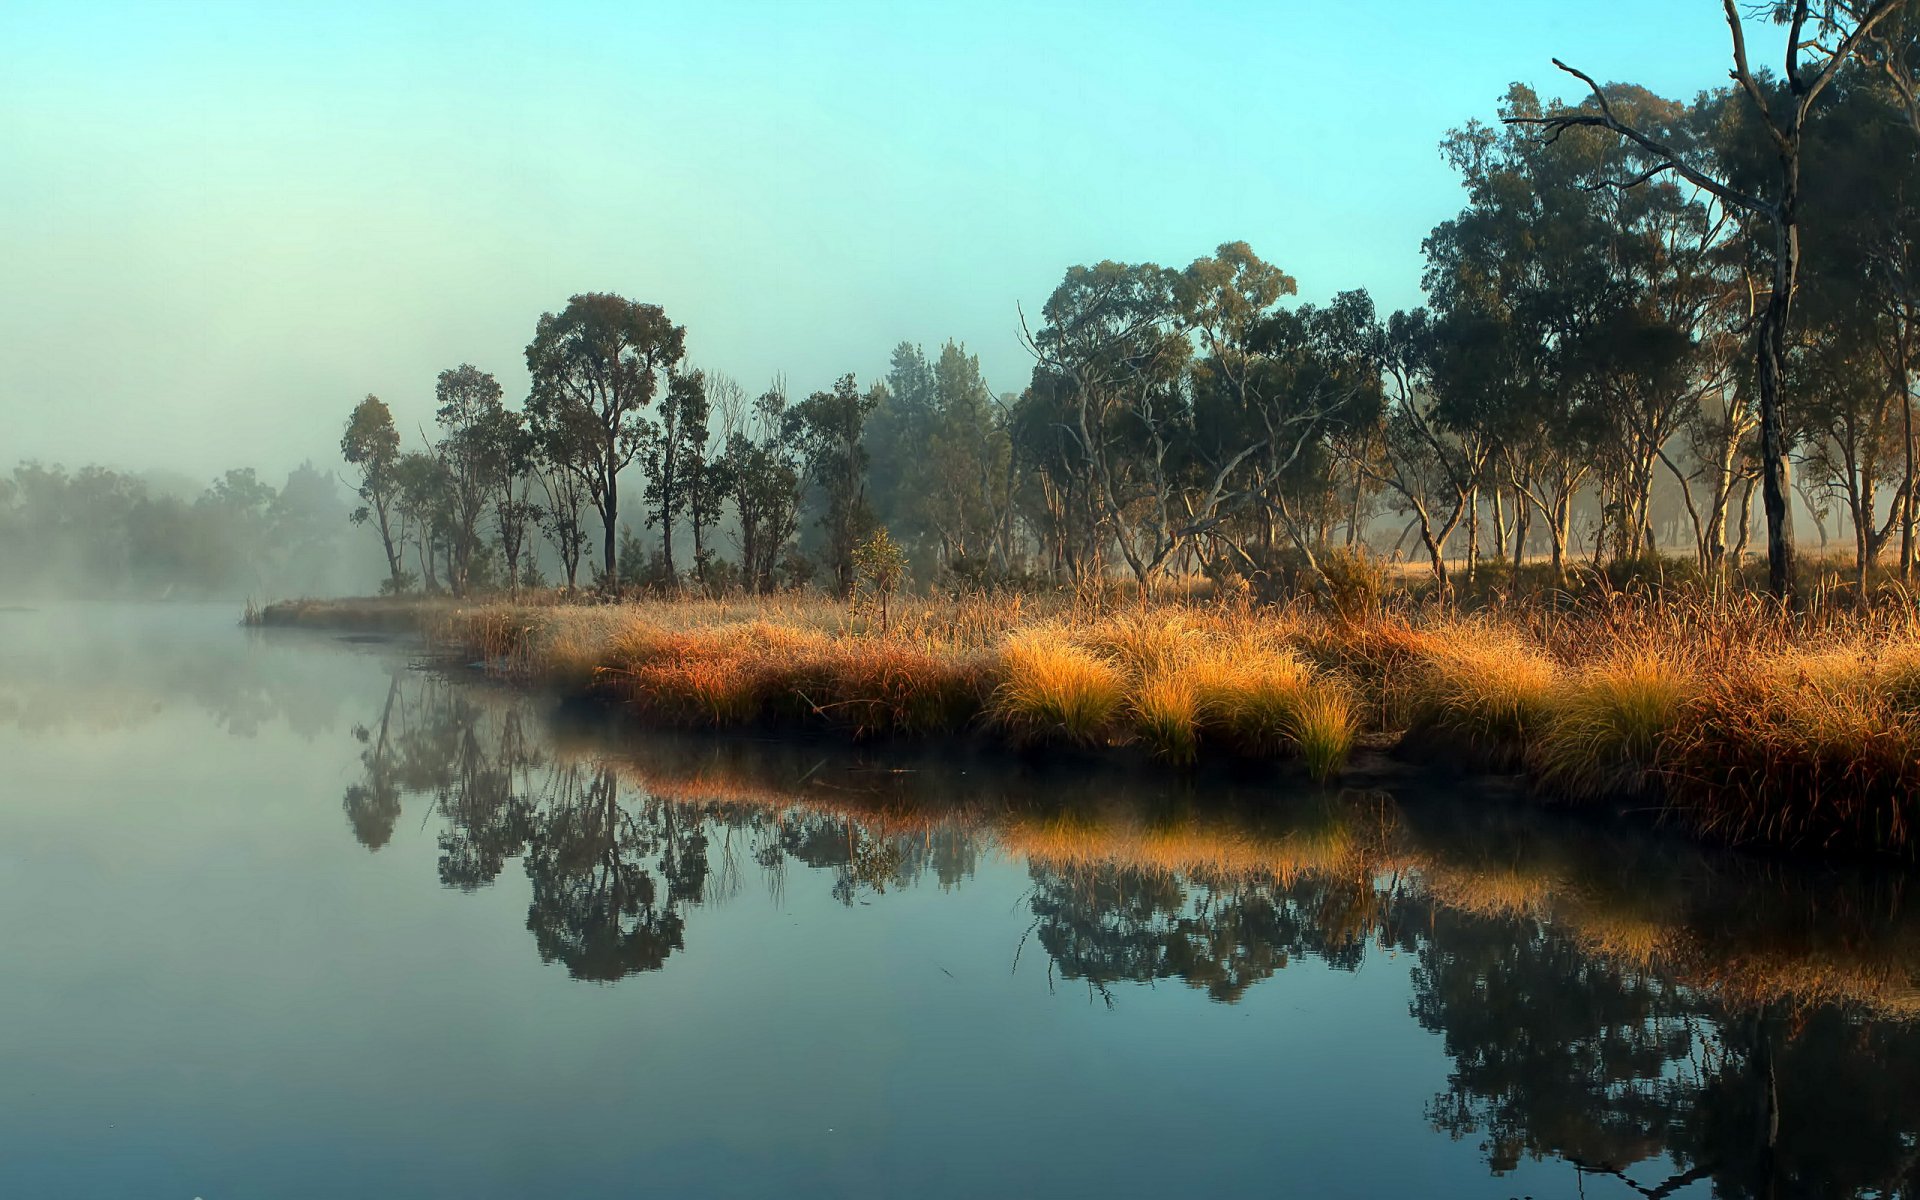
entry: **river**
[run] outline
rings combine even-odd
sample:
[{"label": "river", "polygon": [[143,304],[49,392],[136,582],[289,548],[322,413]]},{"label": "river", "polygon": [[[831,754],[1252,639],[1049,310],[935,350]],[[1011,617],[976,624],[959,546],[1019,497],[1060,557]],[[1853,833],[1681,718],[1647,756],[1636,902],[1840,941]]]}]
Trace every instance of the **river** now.
[{"label": "river", "polygon": [[1379,787],[1300,793],[1247,772],[1198,778],[1079,762],[996,762],[955,753],[648,732],[424,665],[406,641],[238,627],[229,607],[52,605],[0,612],[0,1195],[77,1197],[908,1196],[1843,1196],[1920,1194],[1920,927],[1901,873],[1764,860],[1535,810],[1496,786],[1386,777]]}]

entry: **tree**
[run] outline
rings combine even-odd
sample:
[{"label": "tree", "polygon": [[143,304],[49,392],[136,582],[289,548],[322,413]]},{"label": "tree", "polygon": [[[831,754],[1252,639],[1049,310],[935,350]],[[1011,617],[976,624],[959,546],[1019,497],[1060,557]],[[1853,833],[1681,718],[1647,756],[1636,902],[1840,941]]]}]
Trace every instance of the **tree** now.
[{"label": "tree", "polygon": [[444,462],[430,453],[410,452],[401,456],[395,467],[397,507],[414,537],[423,588],[430,592],[440,590],[435,567],[449,547],[450,537],[449,474]]},{"label": "tree", "polygon": [[585,522],[587,503],[586,489],[581,476],[543,457],[536,457],[534,473],[546,501],[535,514],[538,525],[547,536],[561,560],[567,592],[577,591],[578,569],[589,540]]},{"label": "tree", "polygon": [[728,440],[724,434],[717,439],[712,424],[716,411],[725,427],[735,426],[745,405],[745,391],[737,381],[721,373],[709,374],[706,392],[706,409],[698,423],[690,423],[686,432],[692,465],[686,495],[686,508],[693,542],[696,577],[703,588],[711,586],[714,553],[709,544],[709,532],[721,518],[728,487],[726,469],[720,457]]},{"label": "tree", "polygon": [[[935,404],[916,451],[907,449],[906,463],[923,463],[924,470],[908,471],[917,478],[921,527],[930,531],[938,541],[940,563],[983,562],[996,547],[1003,518],[1000,499],[1004,494],[1009,445],[995,419],[994,398],[981,373],[978,356],[967,354],[964,347],[951,341],[944,344],[933,368]],[[998,545],[1002,568],[1006,565],[1005,545]]]},{"label": "tree", "polygon": [[1393,313],[1380,333],[1378,348],[1386,389],[1378,456],[1361,459],[1358,468],[1376,483],[1397,494],[1401,508],[1412,512],[1438,588],[1444,593],[1451,588],[1444,556],[1448,541],[1461,522],[1486,463],[1486,440],[1470,430],[1464,435],[1450,425],[1450,413],[1435,389],[1432,371],[1434,326],[1426,309]]},{"label": "tree", "polygon": [[868,492],[874,510],[905,544],[919,549],[928,535],[929,508],[922,472],[938,413],[935,373],[922,348],[904,340],[893,348],[884,396],[867,421],[865,439],[871,453]]},{"label": "tree", "polygon": [[889,623],[889,601],[899,585],[906,568],[905,555],[883,524],[853,551],[854,565],[858,580],[872,592],[880,607],[882,633],[887,631]]},{"label": "tree", "polygon": [[752,413],[728,421],[734,426],[727,434],[726,447],[719,465],[721,490],[734,502],[743,581],[749,591],[764,592],[773,587],[774,569],[796,531],[804,478],[798,449],[802,425],[795,406],[788,406],[783,381],[776,381],[754,404]]},{"label": "tree", "polygon": [[406,588],[401,558],[404,532],[395,528],[399,483],[396,470],[400,457],[400,439],[387,406],[370,393],[353,409],[341,441],[342,458],[360,471],[355,491],[363,503],[350,514],[354,524],[373,524],[381,539],[388,566],[388,588],[396,593]]},{"label": "tree", "polygon": [[577,474],[603,526],[603,576],[609,589],[618,587],[619,474],[642,452],[646,428],[643,413],[657,393],[662,376],[671,372],[684,355],[685,328],[671,324],[660,306],[629,301],[614,294],[589,293],[573,296],[561,314],[544,313],[525,352],[533,387],[526,407],[557,468]]},{"label": "tree", "polygon": [[1176,274],[1152,263],[1132,265],[1105,260],[1093,267],[1073,266],[1041,311],[1046,324],[1036,333],[1022,332],[1036,365],[1032,391],[1050,393],[1063,408],[1061,425],[1073,443],[1101,531],[1119,550],[1143,592],[1148,589],[1181,543],[1181,531],[1175,520],[1166,473],[1185,399],[1180,389],[1192,347],[1176,324]]},{"label": "tree", "polygon": [[495,458],[506,449],[497,443],[503,411],[501,388],[493,376],[468,363],[441,372],[436,383],[436,419],[444,434],[435,449],[445,471],[449,585],[456,595],[466,593],[475,556],[481,545],[479,524],[495,491],[497,476]]},{"label": "tree", "polygon": [[866,418],[879,404],[885,389],[877,385],[862,394],[852,373],[840,377],[831,391],[814,393],[794,408],[808,477],[820,491],[822,512],[817,521],[826,538],[827,563],[839,596],[849,595],[855,582],[854,551],[873,520],[866,501],[865,483],[868,454],[862,439]]},{"label": "tree", "polygon": [[1874,33],[1875,27],[1906,4],[1908,0],[1877,0],[1852,6],[1836,4],[1824,7],[1835,36],[1825,46],[1813,35],[1818,25],[1809,0],[1788,0],[1777,12],[1788,27],[1781,94],[1773,94],[1749,65],[1743,19],[1735,0],[1722,0],[1733,50],[1732,78],[1746,96],[1772,144],[1776,172],[1766,191],[1744,190],[1661,137],[1650,134],[1617,113],[1606,92],[1590,76],[1555,59],[1555,65],[1588,85],[1593,99],[1581,109],[1536,116],[1511,116],[1509,122],[1543,125],[1556,136],[1574,127],[1602,127],[1633,143],[1642,161],[1637,173],[1607,181],[1621,191],[1670,172],[1760,220],[1771,233],[1769,295],[1755,334],[1759,401],[1763,499],[1768,525],[1769,588],[1776,597],[1787,598],[1793,586],[1793,538],[1788,459],[1789,431],[1783,400],[1790,348],[1792,304],[1800,274],[1802,165],[1806,130],[1816,102]]},{"label": "tree", "polygon": [[652,507],[646,523],[661,529],[665,577],[670,583],[678,580],[674,557],[674,523],[687,512],[705,470],[709,410],[705,373],[699,371],[671,373],[667,394],[659,408],[659,420],[645,423],[642,460],[648,479],[644,497]]},{"label": "tree", "polygon": [[482,449],[484,494],[493,514],[494,530],[502,550],[508,586],[517,590],[522,580],[521,559],[526,547],[527,531],[542,515],[542,508],[532,501],[537,450],[523,413],[499,407],[475,432]]}]

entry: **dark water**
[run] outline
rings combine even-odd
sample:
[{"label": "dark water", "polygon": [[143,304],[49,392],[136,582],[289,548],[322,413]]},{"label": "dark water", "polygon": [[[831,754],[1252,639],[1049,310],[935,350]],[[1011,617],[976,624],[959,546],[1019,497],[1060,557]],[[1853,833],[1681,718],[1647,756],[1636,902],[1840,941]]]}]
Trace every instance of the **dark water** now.
[{"label": "dark water", "polygon": [[78,609],[0,614],[0,1195],[61,1197],[1278,1195],[1535,1197],[1920,1195],[1920,939],[1901,876],[1794,868],[1536,816],[1475,789],[1300,794],[1256,779],[1186,782],[1136,771],[852,754],[820,745],[614,733],[533,700],[411,668],[405,645],[236,628],[226,609]]}]

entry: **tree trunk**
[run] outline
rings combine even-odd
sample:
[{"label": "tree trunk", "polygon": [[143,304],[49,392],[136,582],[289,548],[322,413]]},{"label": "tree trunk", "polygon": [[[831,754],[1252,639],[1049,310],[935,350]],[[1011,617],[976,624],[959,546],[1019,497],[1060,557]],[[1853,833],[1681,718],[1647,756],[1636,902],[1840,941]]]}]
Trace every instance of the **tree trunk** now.
[{"label": "tree trunk", "polygon": [[1479,544],[1479,506],[1478,489],[1477,485],[1469,491],[1468,506],[1468,534],[1465,569],[1467,579],[1470,588],[1475,581]]},{"label": "tree trunk", "polygon": [[1903,324],[1896,342],[1896,385],[1902,407],[1904,458],[1903,489],[1900,525],[1901,537],[1899,569],[1902,583],[1911,582],[1915,557],[1915,522],[1917,506],[1920,502],[1916,497],[1916,449],[1907,337],[1908,326]]},{"label": "tree trunk", "polygon": [[1775,257],[1772,288],[1758,331],[1758,373],[1761,433],[1763,508],[1767,519],[1769,592],[1777,599],[1786,600],[1792,595],[1795,551],[1791,503],[1791,481],[1782,393],[1787,353],[1786,337],[1791,309],[1792,292],[1797,280],[1799,249],[1797,228],[1798,154],[1783,152],[1782,163],[1785,186],[1775,222]]}]

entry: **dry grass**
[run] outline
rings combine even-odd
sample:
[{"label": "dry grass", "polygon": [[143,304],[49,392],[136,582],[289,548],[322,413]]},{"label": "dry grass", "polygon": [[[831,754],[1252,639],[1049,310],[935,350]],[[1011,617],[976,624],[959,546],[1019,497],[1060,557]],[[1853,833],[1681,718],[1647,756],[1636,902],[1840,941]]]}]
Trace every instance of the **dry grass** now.
[{"label": "dry grass", "polygon": [[1089,746],[1106,740],[1125,699],[1123,676],[1116,666],[1096,654],[1074,645],[1047,628],[1012,634],[1001,648],[999,666],[1001,679],[990,706],[993,721],[1018,741],[1029,745],[1056,742]]},{"label": "dry grass", "polygon": [[[1178,765],[1227,756],[1297,759],[1318,779],[1336,778],[1361,736],[1384,741],[1412,731],[1408,751],[1463,765],[1528,771],[1543,796],[1591,802],[1638,798],[1709,837],[1912,856],[1920,783],[1920,614],[1891,604],[1865,615],[1830,606],[1797,616],[1754,597],[1693,604],[1618,595],[1570,609],[1522,606],[1468,617],[1414,606],[1351,620],[1298,608],[1164,602],[1150,607],[1014,597],[904,603],[885,634],[823,597],[646,601],[617,605],[413,605],[407,619],[431,622],[437,643],[497,673],[628,705],[664,722],[692,725],[804,724],[865,735],[981,734],[1028,746],[1137,747]],[[302,607],[304,622],[352,621],[362,606],[347,603],[336,615]]]},{"label": "dry grass", "polygon": [[1506,764],[1520,762],[1530,741],[1547,722],[1549,711],[1562,690],[1559,665],[1518,632],[1483,621],[1459,621],[1428,631],[1412,650],[1414,661],[1410,678],[1414,707],[1435,729],[1492,762]]},{"label": "dry grass", "polygon": [[1695,693],[1694,674],[1687,664],[1656,650],[1632,650],[1568,675],[1545,700],[1545,719],[1531,748],[1531,760],[1542,786],[1576,799],[1600,799],[1610,796],[1637,796],[1647,791]]}]

